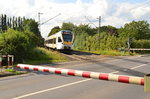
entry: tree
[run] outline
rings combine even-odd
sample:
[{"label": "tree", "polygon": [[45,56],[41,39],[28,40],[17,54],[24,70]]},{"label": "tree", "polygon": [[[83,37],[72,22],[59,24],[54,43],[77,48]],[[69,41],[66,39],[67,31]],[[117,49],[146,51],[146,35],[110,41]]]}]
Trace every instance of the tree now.
[{"label": "tree", "polygon": [[35,20],[31,19],[24,19],[23,23],[23,27],[24,31],[27,31],[32,32],[39,37],[41,37],[41,36],[40,32],[38,28],[38,24],[39,23],[35,22]]},{"label": "tree", "polygon": [[29,52],[37,45],[35,44],[37,40],[36,41],[36,37],[35,34],[34,34],[30,32],[25,32],[25,33],[17,31],[12,29],[8,29],[8,31],[0,35],[0,53],[5,54],[13,54],[15,56],[15,60],[19,62],[22,62],[23,59],[26,59],[30,56]]},{"label": "tree", "polygon": [[53,27],[48,35],[49,36],[58,32],[61,30],[59,26],[54,26],[56,27]]},{"label": "tree", "polygon": [[74,43],[75,49],[81,50],[85,50],[86,49],[85,45],[86,47],[86,40],[89,35],[86,33],[82,33],[78,35],[75,37],[75,39]]},{"label": "tree", "polygon": [[84,24],[80,24],[79,26],[74,29],[75,35],[77,35],[83,33],[87,33],[89,35],[95,35],[97,33],[97,29],[92,28],[88,25]]},{"label": "tree", "polygon": [[108,34],[116,36],[118,36],[117,28],[109,25],[108,26],[104,26],[100,27],[100,32],[106,32],[107,34],[108,36]]},{"label": "tree", "polygon": [[7,29],[7,18],[6,13],[3,17],[3,31],[6,31]]},{"label": "tree", "polygon": [[62,30],[68,30],[73,31],[73,30],[76,26],[72,23],[70,22],[68,23],[63,23],[62,26]]},{"label": "tree", "polygon": [[150,37],[150,26],[147,21],[132,21],[131,23],[125,24],[123,28],[121,28],[118,30],[120,38],[121,37],[129,37],[133,38],[137,40],[142,39],[149,39]]},{"label": "tree", "polygon": [[38,24],[35,20],[31,19],[27,19],[23,18],[23,31],[26,32],[31,32],[35,34],[38,38],[37,43],[38,41],[37,45],[38,43],[38,46],[43,46],[44,44],[44,40],[41,35],[38,27]]}]

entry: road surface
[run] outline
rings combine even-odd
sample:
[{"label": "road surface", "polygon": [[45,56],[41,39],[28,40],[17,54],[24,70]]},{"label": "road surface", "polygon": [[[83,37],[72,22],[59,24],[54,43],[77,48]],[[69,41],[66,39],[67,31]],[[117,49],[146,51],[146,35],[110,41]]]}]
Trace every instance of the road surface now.
[{"label": "road surface", "polygon": [[[150,93],[145,93],[144,91],[144,87],[139,85],[127,84],[109,81],[107,81],[92,79],[83,78],[79,77],[65,76],[58,75],[39,72],[33,72],[28,74],[3,78],[0,78],[0,99],[150,99]],[[146,74],[150,73],[150,56],[146,55],[148,56],[133,56],[127,57],[129,56],[113,57],[105,57],[94,63],[94,61],[90,62],[86,61],[82,62],[75,62],[77,63],[72,62],[66,63],[61,66],[57,66],[57,64],[53,65],[55,67],[59,67],[71,69],[83,70],[95,72],[112,73],[124,75],[137,76],[142,77]]]}]

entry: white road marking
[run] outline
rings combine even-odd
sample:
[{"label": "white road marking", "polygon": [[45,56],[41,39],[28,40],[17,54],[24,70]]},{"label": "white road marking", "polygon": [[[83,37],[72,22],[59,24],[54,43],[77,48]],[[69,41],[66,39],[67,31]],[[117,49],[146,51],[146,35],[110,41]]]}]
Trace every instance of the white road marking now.
[{"label": "white road marking", "polygon": [[39,91],[28,94],[14,98],[11,99],[19,99],[23,98],[37,94],[45,92],[50,91],[61,88],[73,85],[84,82],[91,80],[93,79],[84,79],[86,80],[82,80],[71,83],[63,85],[56,87],[54,87],[52,88]]},{"label": "white road marking", "polygon": [[145,66],[146,65],[148,64],[143,64],[138,66],[136,66],[129,69],[134,69]]},{"label": "white road marking", "polygon": [[120,72],[118,71],[114,71],[116,72],[111,72],[112,74]]},{"label": "white road marking", "polygon": [[[23,98],[34,95],[39,94],[45,92],[54,90],[65,87],[77,84],[91,80],[93,79],[84,79],[86,80],[75,81],[77,82],[70,83],[63,85],[51,88],[39,91],[31,93],[17,97],[11,99],[19,99]],[[145,66],[146,65],[148,64],[143,64],[138,66],[136,66],[129,69],[134,69]],[[115,72],[110,72],[113,73],[117,73],[120,71],[113,71]]]}]

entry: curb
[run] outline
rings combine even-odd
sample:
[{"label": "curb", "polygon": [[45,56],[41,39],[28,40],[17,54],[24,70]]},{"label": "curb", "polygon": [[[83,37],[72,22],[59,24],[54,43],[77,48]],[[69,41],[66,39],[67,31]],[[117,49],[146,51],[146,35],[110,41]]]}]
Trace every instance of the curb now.
[{"label": "curb", "polygon": [[4,77],[16,75],[15,73],[2,73],[4,74],[0,74],[0,77]]}]

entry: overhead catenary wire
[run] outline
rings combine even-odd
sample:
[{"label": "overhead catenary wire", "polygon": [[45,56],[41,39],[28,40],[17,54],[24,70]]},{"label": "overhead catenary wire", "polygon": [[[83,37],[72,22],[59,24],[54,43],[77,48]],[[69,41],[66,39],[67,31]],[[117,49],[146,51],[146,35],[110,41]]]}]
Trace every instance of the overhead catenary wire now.
[{"label": "overhead catenary wire", "polygon": [[39,25],[42,25],[55,18],[60,15],[62,14],[60,13],[55,16],[42,23]]},{"label": "overhead catenary wire", "polygon": [[138,8],[139,8],[146,5],[150,3],[150,0],[147,0],[147,1],[134,7],[129,10],[132,10]]},{"label": "overhead catenary wire", "polygon": [[97,29],[97,26],[86,16],[84,16],[86,20],[90,22],[90,24],[93,24]]}]

